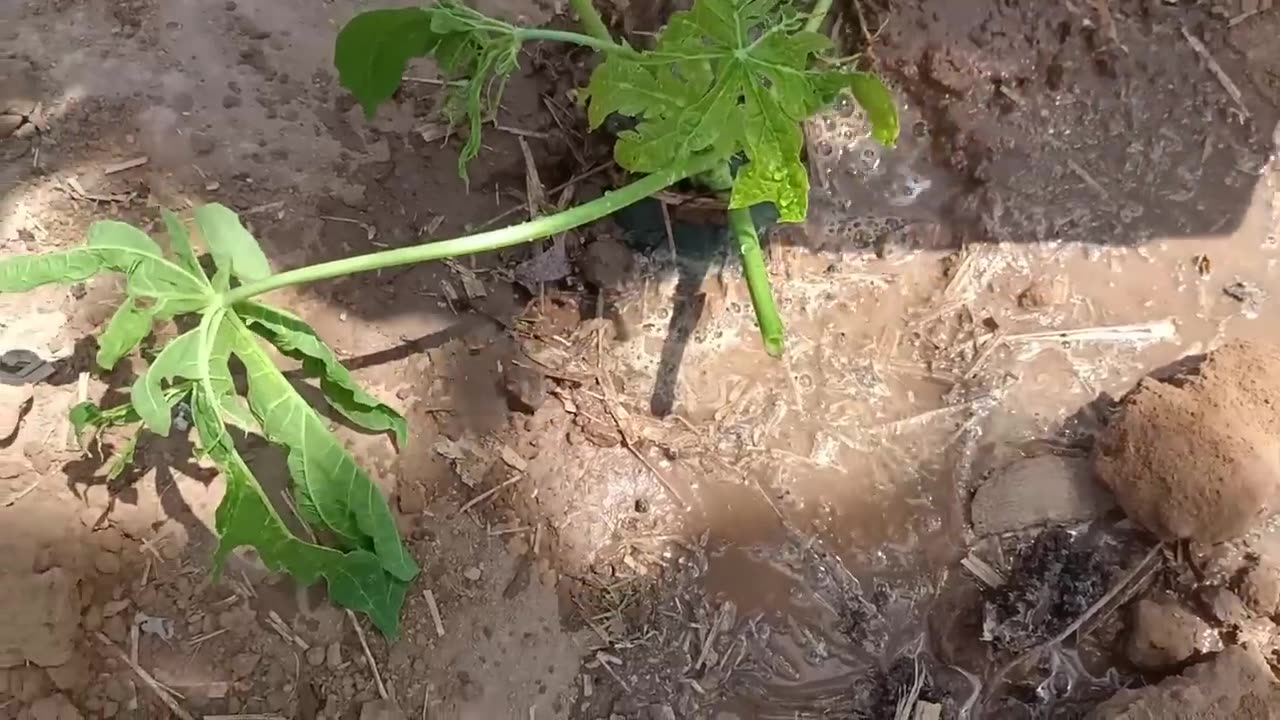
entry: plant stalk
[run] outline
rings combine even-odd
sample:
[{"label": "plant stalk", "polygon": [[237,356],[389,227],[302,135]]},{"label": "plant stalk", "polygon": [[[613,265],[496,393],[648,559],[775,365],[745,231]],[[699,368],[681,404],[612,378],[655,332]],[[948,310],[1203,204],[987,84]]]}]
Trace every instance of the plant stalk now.
[{"label": "plant stalk", "polygon": [[641,55],[634,49],[616,42],[606,34],[603,39],[592,34],[585,34],[568,31],[534,28],[521,28],[516,30],[516,37],[522,41],[542,40],[575,44],[591,48],[604,53],[619,54],[637,58]]},{"label": "plant stalk", "polygon": [[815,0],[813,11],[803,29],[810,32],[818,32],[820,29],[833,3],[833,0]]},{"label": "plant stalk", "polygon": [[577,15],[580,24],[588,34],[600,40],[614,43],[613,39],[601,16],[595,7],[592,0],[570,0],[570,4]]},{"label": "plant stalk", "polygon": [[276,274],[262,280],[242,285],[222,294],[223,306],[230,306],[258,295],[285,287],[343,276],[355,273],[485,252],[513,246],[565,232],[600,219],[643,199],[697,172],[704,170],[706,166],[686,165],[654,173],[592,201],[553,215],[534,219],[524,223],[464,237],[434,242],[424,240],[422,244],[378,252],[316,264]]},{"label": "plant stalk", "polygon": [[748,208],[728,209],[730,229],[739,246],[745,277],[765,348],[769,355],[777,358],[782,356],[785,344],[783,324],[774,301],[768,274],[755,225]]}]

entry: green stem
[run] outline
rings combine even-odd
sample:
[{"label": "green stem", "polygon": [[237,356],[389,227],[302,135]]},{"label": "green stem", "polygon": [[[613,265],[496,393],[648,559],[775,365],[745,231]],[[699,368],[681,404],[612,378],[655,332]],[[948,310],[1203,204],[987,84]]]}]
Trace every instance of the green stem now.
[{"label": "green stem", "polygon": [[738,243],[749,292],[766,351],[773,357],[781,357],[784,350],[784,335],[783,324],[774,301],[768,274],[754,222],[748,208],[728,210],[730,229]]},{"label": "green stem", "polygon": [[535,28],[518,28],[515,33],[516,37],[522,41],[545,40],[549,41],[570,43],[588,47],[606,53],[622,54],[631,57],[639,57],[640,53],[629,47],[616,43],[607,35],[603,38],[574,32]]},{"label": "green stem", "polygon": [[612,43],[613,39],[601,16],[593,4],[593,0],[570,0],[570,4],[577,15],[579,22],[587,33],[598,39]]},{"label": "green stem", "polygon": [[687,164],[683,166],[654,173],[590,202],[550,216],[537,218],[521,224],[459,238],[421,244],[325,262],[280,273],[259,281],[242,285],[223,294],[223,305],[227,306],[276,289],[368,271],[485,252],[521,244],[567,231],[602,218],[643,199],[695,173],[705,169],[706,165]]},{"label": "green stem", "polygon": [[816,0],[813,11],[803,29],[810,32],[817,32],[823,23],[833,3],[833,0]]}]

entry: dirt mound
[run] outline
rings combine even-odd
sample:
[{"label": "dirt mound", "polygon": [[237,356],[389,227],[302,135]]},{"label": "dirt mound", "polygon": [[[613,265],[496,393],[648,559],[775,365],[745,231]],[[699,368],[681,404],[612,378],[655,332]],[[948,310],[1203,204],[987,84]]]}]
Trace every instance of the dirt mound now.
[{"label": "dirt mound", "polygon": [[1280,475],[1280,443],[1275,436],[1280,424],[1280,349],[1238,341],[1208,354],[1198,366],[1164,379],[1146,378],[1125,399],[1099,440],[1094,464],[1099,478],[1110,487],[1129,516],[1162,539],[1190,538],[1211,544],[1242,535],[1271,512]]},{"label": "dirt mound", "polygon": [[1156,686],[1134,691],[1124,691],[1099,707],[1088,716],[1089,720],[1121,720],[1155,718],[1171,720],[1258,720],[1280,717],[1280,689],[1266,661],[1259,653],[1233,646],[1207,662],[1193,667],[1182,675],[1167,679]]}]

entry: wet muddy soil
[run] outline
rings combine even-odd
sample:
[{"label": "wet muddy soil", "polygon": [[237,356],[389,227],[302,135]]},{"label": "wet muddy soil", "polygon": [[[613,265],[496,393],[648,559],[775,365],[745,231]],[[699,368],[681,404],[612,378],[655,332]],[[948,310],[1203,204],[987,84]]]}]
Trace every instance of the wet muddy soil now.
[{"label": "wet muddy soil", "polygon": [[[896,149],[875,146],[856,110],[839,106],[807,127],[814,193],[810,222],[769,231],[770,270],[790,339],[787,359],[774,362],[760,348],[736,260],[701,201],[670,192],[671,243],[657,202],[563,238],[564,263],[530,266],[528,249],[323,283],[278,298],[311,322],[371,392],[405,410],[412,440],[398,451],[385,438],[343,435],[390,499],[408,546],[424,569],[406,604],[403,637],[390,644],[326,602],[242,556],[217,580],[207,574],[221,480],[177,438],[144,442],[133,469],[109,481],[102,457],[81,451],[64,418],[75,401],[120,392],[137,368],[93,374],[93,341],[120,291],[109,279],[0,299],[0,349],[33,348],[56,368],[29,396],[5,395],[0,414],[0,719],[166,717],[163,693],[194,717],[378,718],[392,704],[410,718],[1080,718],[1124,687],[1173,687],[1276,660],[1280,546],[1265,526],[1222,546],[1157,545],[1090,485],[1095,440],[1120,398],[1147,372],[1235,340],[1278,341],[1274,151],[1280,11],[1262,3],[863,1],[837,4],[832,32],[867,53],[901,99],[905,133]],[[9,3],[0,9],[0,244],[6,254],[75,245],[91,220],[113,216],[155,227],[156,209],[222,201],[245,216],[277,268],[414,242],[524,216],[530,152],[542,183],[568,199],[593,197],[616,180],[603,139],[586,136],[573,94],[586,58],[537,49],[524,58],[466,189],[455,175],[458,141],[440,138],[433,67],[417,66],[395,104],[368,122],[332,78],[331,35],[358,3],[97,1]],[[533,23],[561,22],[554,3],[491,0],[479,6]],[[975,492],[1037,482],[1055,492],[1001,497],[971,512]],[[652,28],[649,10],[611,2],[618,30]],[[1161,695],[1117,696],[1097,717],[1164,705]],[[263,446],[249,454],[261,478],[282,477],[281,458]],[[1188,640],[1176,648],[1133,639],[1148,624]],[[1157,589],[1186,611],[1137,611]],[[1236,644],[1262,657],[1222,655],[1221,665],[1187,667]],[[1266,697],[1269,679],[1257,672],[1245,694]]]}]

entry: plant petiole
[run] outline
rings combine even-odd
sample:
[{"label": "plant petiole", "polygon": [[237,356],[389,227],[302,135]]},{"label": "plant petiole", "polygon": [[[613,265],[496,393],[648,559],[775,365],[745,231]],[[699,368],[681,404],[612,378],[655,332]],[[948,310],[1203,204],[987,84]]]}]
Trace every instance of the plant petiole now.
[{"label": "plant petiole", "polygon": [[777,358],[782,356],[785,346],[783,325],[774,300],[768,275],[756,228],[749,209],[742,208],[728,210],[730,230],[739,247],[745,277],[764,346],[770,356]]},{"label": "plant petiole", "polygon": [[588,34],[598,39],[612,42],[612,36],[595,6],[594,8],[593,0],[570,0],[570,5],[578,16],[579,22]]},{"label": "plant petiole", "polygon": [[517,245],[564,232],[600,219],[637,202],[691,175],[704,171],[706,167],[695,163],[653,173],[619,189],[606,193],[600,198],[559,213],[507,227],[459,238],[420,244],[321,263],[291,270],[233,288],[222,295],[222,306],[229,306],[267,292],[289,286],[333,278],[355,273],[485,252]]}]

